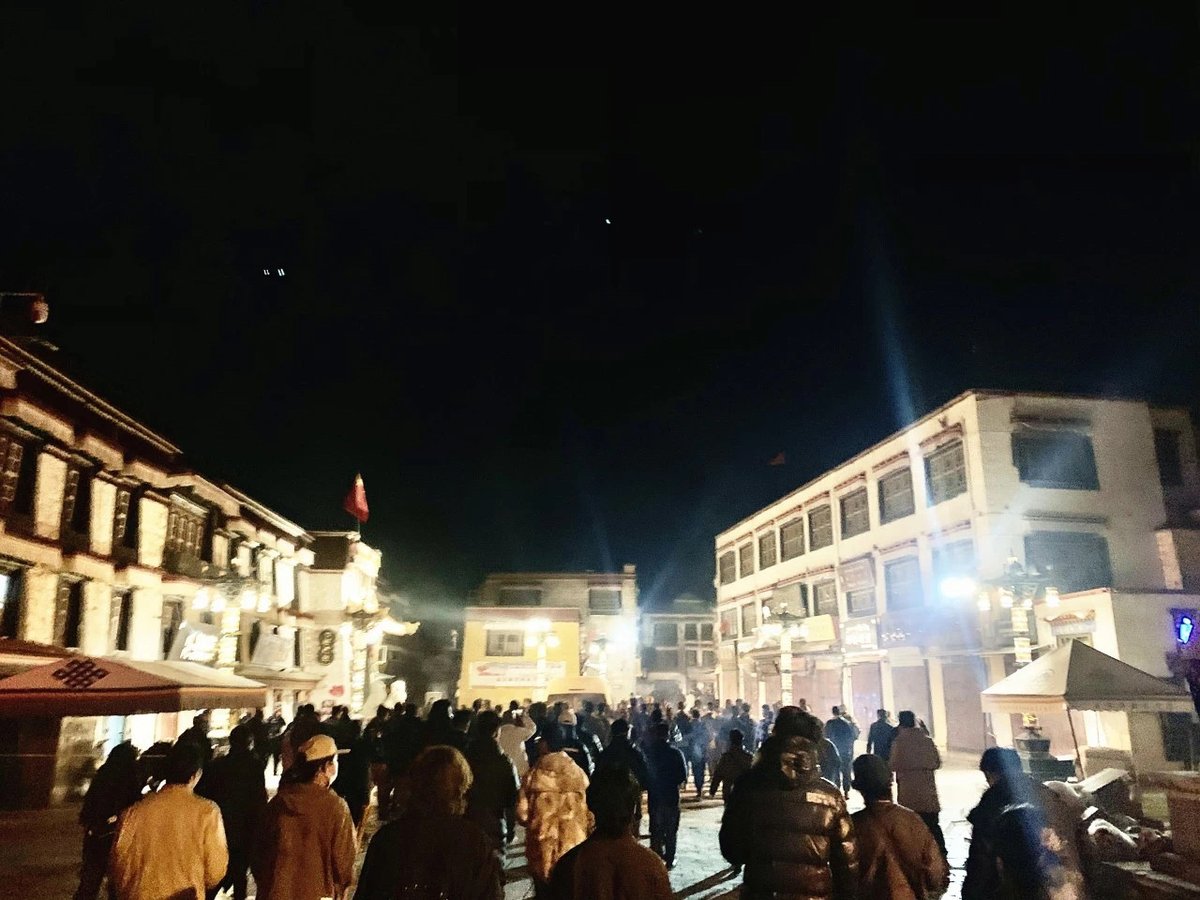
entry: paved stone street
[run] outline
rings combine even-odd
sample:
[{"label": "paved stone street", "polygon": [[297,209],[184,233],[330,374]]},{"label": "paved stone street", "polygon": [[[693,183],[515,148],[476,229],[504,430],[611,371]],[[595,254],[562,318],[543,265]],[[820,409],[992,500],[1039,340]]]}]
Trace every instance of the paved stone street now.
[{"label": "paved stone street", "polygon": [[[49,900],[72,897],[75,887],[82,834],[75,821],[79,809],[73,806],[43,811],[0,814],[0,898],[43,898]],[[700,803],[685,802],[675,868],[670,877],[678,899],[701,900],[736,897],[741,876],[733,877],[718,851],[717,836],[722,809],[720,801],[706,800]],[[958,898],[969,833],[964,814],[975,804],[983,788],[983,778],[967,759],[953,759],[937,776],[944,809],[942,821],[949,848],[953,883],[948,898]],[[520,834],[507,858],[506,900],[522,900],[533,896],[532,883],[525,868],[523,841]],[[859,796],[853,795],[852,810],[860,808]]]}]

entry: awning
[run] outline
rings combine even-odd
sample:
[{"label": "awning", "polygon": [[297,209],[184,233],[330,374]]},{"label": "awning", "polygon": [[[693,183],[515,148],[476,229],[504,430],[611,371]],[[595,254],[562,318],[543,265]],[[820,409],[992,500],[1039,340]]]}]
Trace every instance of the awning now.
[{"label": "awning", "polygon": [[21,715],[50,717],[67,716],[121,715],[215,708],[260,707],[265,705],[266,687],[258,682],[196,663],[176,661],[149,661],[73,656],[60,659],[0,680],[0,717]]},{"label": "awning", "polygon": [[983,691],[981,697],[983,711],[991,713],[1022,713],[1035,714],[1066,709],[1135,712],[1191,712],[1193,708],[1190,694],[1184,689],[1127,664],[1076,640],[1048,653]]}]

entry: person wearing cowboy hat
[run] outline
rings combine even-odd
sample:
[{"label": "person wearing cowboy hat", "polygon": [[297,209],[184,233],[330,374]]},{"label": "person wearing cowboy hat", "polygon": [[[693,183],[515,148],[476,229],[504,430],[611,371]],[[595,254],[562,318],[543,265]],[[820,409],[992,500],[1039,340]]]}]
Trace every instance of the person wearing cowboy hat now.
[{"label": "person wearing cowboy hat", "polygon": [[338,757],[350,751],[339,750],[333,738],[318,733],[299,746],[292,776],[269,803],[255,855],[254,874],[260,900],[319,900],[326,897],[343,898],[351,883],[357,848],[356,831],[346,802],[330,789],[338,774]]}]

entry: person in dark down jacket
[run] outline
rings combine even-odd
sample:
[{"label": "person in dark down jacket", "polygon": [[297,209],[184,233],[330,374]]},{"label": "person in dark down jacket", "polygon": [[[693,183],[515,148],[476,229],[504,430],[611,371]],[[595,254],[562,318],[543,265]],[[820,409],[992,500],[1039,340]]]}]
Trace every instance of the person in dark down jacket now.
[{"label": "person in dark down jacket", "polygon": [[436,745],[445,745],[453,747],[461,752],[466,749],[466,736],[464,731],[455,728],[453,724],[453,710],[449,700],[441,699],[434,702],[431,706],[426,720],[422,744],[423,748]]},{"label": "person in dark down jacket", "polygon": [[859,857],[859,894],[865,898],[888,898],[892,900],[923,900],[930,895],[941,895],[948,886],[949,868],[932,835],[916,813],[892,802],[892,774],[885,761],[874,755],[861,755],[853,763],[853,788],[862,794],[866,807],[852,816]]},{"label": "person in dark down jacket", "polygon": [[346,802],[329,788],[337,776],[339,751],[333,739],[323,734],[316,734],[298,747],[289,783],[283,785],[268,805],[255,847],[253,868],[259,900],[318,900],[325,897],[340,897],[351,884],[357,848],[355,829]]},{"label": "person in dark down jacket", "polygon": [[739,729],[732,729],[729,733],[729,748],[721,757],[716,766],[710,788],[710,797],[715,795],[717,788],[721,786],[723,799],[727,804],[735,782],[752,767],[753,757],[744,748],[744,737]]},{"label": "person in dark down jacket", "polygon": [[410,766],[411,794],[403,814],[377,831],[369,846],[359,878],[354,900],[443,900],[500,900],[503,896],[499,862],[484,831],[463,816],[472,779],[471,770],[464,756],[452,747],[437,744],[423,751]]},{"label": "person in dark down jacket", "polygon": [[[630,724],[627,720],[619,719],[612,724],[610,742],[597,759],[597,770],[615,768],[623,770],[632,776],[644,791],[649,782],[649,772],[645,757],[640,747],[629,739]],[[641,791],[639,791],[633,820],[633,834],[639,837],[642,816]]]},{"label": "person in dark down jacket", "polygon": [[687,776],[685,760],[680,750],[668,743],[670,732],[666,722],[659,722],[652,727],[652,740],[647,750],[647,761],[650,777],[647,787],[649,806],[651,848],[661,856],[668,868],[673,868],[680,817],[680,786],[686,782]]},{"label": "person in dark down jacket", "polygon": [[350,750],[340,761],[338,776],[331,788],[345,800],[356,828],[361,829],[370,797],[370,764],[372,749],[370,739],[362,734],[361,725],[358,721],[346,719],[347,725],[339,726],[338,735],[335,739],[339,750]]},{"label": "person in dark down jacket", "polygon": [[817,748],[821,733],[820,721],[794,707],[785,707],[778,713],[773,733],[761,749],[758,763],[739,779],[726,808],[718,836],[723,857],[736,867],[744,865],[745,873],[740,896],[745,900],[849,900],[857,898],[858,862],[852,823],[842,793],[818,774]]},{"label": "person in dark down jacket", "polygon": [[245,900],[252,842],[267,805],[267,795],[261,758],[252,752],[252,733],[248,726],[240,725],[231,730],[229,738],[230,749],[227,755],[214,759],[204,771],[195,793],[214,801],[220,809],[225,832],[229,857],[228,868],[222,880],[209,896],[232,886],[234,900]]},{"label": "person in dark down jacket", "polygon": [[858,736],[860,729],[843,715],[841,707],[835,705],[832,709],[832,717],[825,723],[824,732],[825,737],[834,744],[838,752],[840,767],[840,773],[823,770],[823,776],[841,786],[844,793],[850,794],[851,764],[854,757],[854,743]]},{"label": "person in dark down jacket", "polygon": [[889,720],[889,712],[885,709],[878,709],[877,714],[877,720],[871,724],[868,733],[866,752],[877,756],[885,761],[889,760],[891,747],[895,737],[896,729]]},{"label": "person in dark down jacket", "polygon": [[515,832],[515,810],[519,787],[514,765],[498,744],[497,737],[501,725],[500,717],[491,711],[483,711],[475,718],[476,736],[469,746],[466,755],[473,779],[467,795],[466,817],[479,825],[488,838],[499,859],[503,859],[504,847],[513,840]]},{"label": "person in dark down jacket", "polygon": [[589,837],[562,857],[551,872],[550,895],[555,900],[670,900],[674,896],[663,862],[655,853],[640,845],[630,832],[635,806],[640,798],[641,788],[628,772],[614,768],[599,768],[588,788],[587,801],[595,822],[595,829]]},{"label": "person in dark down jacket", "polygon": [[[129,742],[124,742],[112,748],[106,761],[96,773],[85,796],[78,822],[85,828],[79,887],[75,894],[75,900],[96,900],[106,873],[120,813],[140,799],[144,780],[138,766],[138,750]],[[108,892],[110,898],[116,898],[115,888],[110,882]]]}]

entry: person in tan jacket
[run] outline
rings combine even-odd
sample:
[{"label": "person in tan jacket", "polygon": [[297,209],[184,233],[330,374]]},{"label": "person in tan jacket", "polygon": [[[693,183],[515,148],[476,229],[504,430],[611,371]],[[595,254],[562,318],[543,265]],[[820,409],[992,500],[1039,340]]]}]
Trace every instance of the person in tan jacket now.
[{"label": "person in tan jacket", "polygon": [[863,755],[854,760],[852,787],[861,793],[866,804],[864,809],[852,815],[859,856],[859,896],[866,898],[888,898],[892,900],[921,900],[942,894],[948,888],[949,868],[933,836],[916,813],[892,801],[892,775],[885,760],[873,755]]},{"label": "person in tan jacket", "polygon": [[253,870],[257,887],[257,900],[320,900],[327,897],[343,898],[351,883],[357,848],[356,831],[346,802],[329,788],[338,774],[338,756],[349,751],[339,750],[331,737],[320,734],[307,739],[297,750],[297,760],[290,772],[290,782],[283,785],[267,807],[264,823],[254,855]]},{"label": "person in tan jacket", "polygon": [[945,839],[939,822],[940,803],[934,772],[941,767],[941,757],[931,737],[917,725],[915,714],[908,710],[898,713],[899,726],[890,751],[889,763],[896,780],[898,803],[916,812],[925,823],[937,843],[942,855],[946,855]]},{"label": "person in tan jacket", "polygon": [[[522,780],[516,811],[517,820],[526,827],[526,858],[534,883],[536,898],[549,896],[549,882],[552,870],[560,858],[587,838],[591,822],[586,800],[589,779],[580,767],[555,743],[539,747],[539,759]],[[544,737],[538,745],[548,743]]]},{"label": "person in tan jacket", "polygon": [[193,791],[200,778],[202,763],[201,750],[189,742],[180,742],[171,747],[164,761],[165,784],[159,792],[148,796],[127,808],[119,820],[110,863],[110,882],[121,900],[203,900],[207,890],[216,886],[224,876],[228,861],[225,833],[218,804],[194,795]]}]

